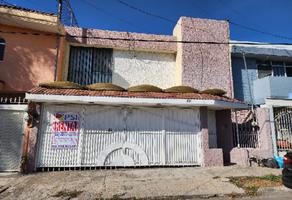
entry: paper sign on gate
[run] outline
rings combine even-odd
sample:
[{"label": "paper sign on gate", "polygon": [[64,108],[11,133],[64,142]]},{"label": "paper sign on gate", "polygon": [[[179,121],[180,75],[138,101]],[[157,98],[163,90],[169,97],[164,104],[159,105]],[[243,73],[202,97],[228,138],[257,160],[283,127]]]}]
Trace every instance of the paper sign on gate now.
[{"label": "paper sign on gate", "polygon": [[52,147],[61,149],[68,148],[76,148],[78,143],[78,139],[80,126],[80,118],[79,113],[69,112],[56,112],[52,117],[52,122],[51,126],[53,135],[52,142]]}]

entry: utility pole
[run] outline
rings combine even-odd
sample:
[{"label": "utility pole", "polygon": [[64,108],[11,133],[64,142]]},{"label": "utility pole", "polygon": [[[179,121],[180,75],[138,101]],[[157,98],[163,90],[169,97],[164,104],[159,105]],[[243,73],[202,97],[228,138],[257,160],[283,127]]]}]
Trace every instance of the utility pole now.
[{"label": "utility pole", "polygon": [[58,17],[59,21],[61,21],[62,11],[63,4],[63,0],[58,0]]}]

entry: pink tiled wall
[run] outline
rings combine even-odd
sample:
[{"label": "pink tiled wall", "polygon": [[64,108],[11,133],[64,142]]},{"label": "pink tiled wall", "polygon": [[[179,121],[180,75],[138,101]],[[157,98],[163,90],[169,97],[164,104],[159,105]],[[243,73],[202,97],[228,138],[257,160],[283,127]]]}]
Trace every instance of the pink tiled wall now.
[{"label": "pink tiled wall", "polygon": [[[173,36],[161,35],[147,34],[137,33],[123,32],[103,30],[71,27],[66,27],[66,31],[68,35],[67,40],[68,42],[77,44],[82,45],[100,47],[113,48],[118,49],[141,50],[146,50],[153,51],[176,53],[176,45],[175,40],[177,39]],[[154,42],[156,41],[165,41],[163,42]],[[70,38],[70,35],[75,36]],[[136,40],[134,41],[128,41],[130,40]]]},{"label": "pink tiled wall", "polygon": [[232,78],[231,71],[229,47],[227,43],[229,42],[229,25],[227,21],[223,21],[182,17],[178,23],[181,27],[181,40],[185,41],[206,42],[214,42],[225,43],[223,44],[206,44],[208,43],[192,44],[186,43],[182,44],[182,84],[191,86],[200,90],[211,88],[219,88],[225,90],[228,96],[232,96]]}]

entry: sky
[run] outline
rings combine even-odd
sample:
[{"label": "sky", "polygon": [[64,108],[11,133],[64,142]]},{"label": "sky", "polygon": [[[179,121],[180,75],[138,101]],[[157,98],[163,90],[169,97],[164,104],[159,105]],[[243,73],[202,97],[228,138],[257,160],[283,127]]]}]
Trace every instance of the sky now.
[{"label": "sky", "polygon": [[[232,40],[251,41],[281,43],[292,43],[292,39],[286,39],[277,36],[283,36],[292,38],[292,0],[121,0],[131,5],[145,11],[169,19],[164,21],[158,17],[150,16],[128,7],[116,0],[71,0],[71,5],[80,27],[110,30],[135,32],[157,34],[171,35],[176,21],[182,16],[223,20],[228,20],[246,27],[269,33],[270,34],[264,34],[246,29],[232,24],[230,24],[230,36]],[[47,12],[57,12],[57,0],[5,0],[5,1],[18,6],[34,9]]]}]

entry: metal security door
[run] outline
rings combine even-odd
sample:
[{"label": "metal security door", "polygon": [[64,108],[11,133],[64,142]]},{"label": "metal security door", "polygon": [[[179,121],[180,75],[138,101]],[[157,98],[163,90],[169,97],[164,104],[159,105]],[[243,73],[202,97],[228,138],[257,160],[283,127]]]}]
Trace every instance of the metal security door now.
[{"label": "metal security door", "polygon": [[[199,113],[198,109],[174,109],[119,107],[91,106],[71,106],[46,106],[44,112],[42,129],[40,137],[37,167],[73,167],[86,166],[90,167],[101,166],[138,166],[171,165],[200,165],[200,128]],[[58,113],[65,113],[79,116],[78,139],[77,145],[70,148],[66,147],[56,148],[53,144],[57,134],[58,128],[54,131],[52,116]]]},{"label": "metal security door", "polygon": [[[19,171],[20,169],[22,151],[23,135],[24,135],[23,124],[24,111],[8,110],[0,110],[0,166],[0,171]],[[12,106],[17,107],[17,104]]]},{"label": "metal security door", "polygon": [[86,106],[84,139],[83,148],[83,165],[88,166],[138,166],[171,165],[200,165],[200,128],[199,113],[197,109],[171,109],[149,108],[138,108],[132,107],[130,108]]},{"label": "metal security door", "polygon": [[276,133],[276,140],[278,151],[284,151],[291,150],[292,148],[292,108],[275,108],[274,113],[274,118]]}]

